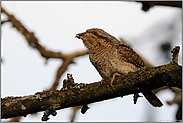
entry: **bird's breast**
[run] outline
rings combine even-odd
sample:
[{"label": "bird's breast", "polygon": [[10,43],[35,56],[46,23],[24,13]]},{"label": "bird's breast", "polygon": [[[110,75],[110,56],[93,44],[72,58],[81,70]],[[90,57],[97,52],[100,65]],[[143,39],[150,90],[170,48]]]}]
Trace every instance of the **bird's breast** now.
[{"label": "bird's breast", "polygon": [[104,52],[96,52],[90,53],[90,60],[91,62],[97,70],[102,77],[103,78],[110,78],[112,77],[114,73],[126,74],[131,71],[133,72],[138,70],[138,68],[134,65],[130,63],[128,63],[122,60],[121,56],[119,54],[116,50],[112,50],[112,48],[108,50],[107,50]]}]

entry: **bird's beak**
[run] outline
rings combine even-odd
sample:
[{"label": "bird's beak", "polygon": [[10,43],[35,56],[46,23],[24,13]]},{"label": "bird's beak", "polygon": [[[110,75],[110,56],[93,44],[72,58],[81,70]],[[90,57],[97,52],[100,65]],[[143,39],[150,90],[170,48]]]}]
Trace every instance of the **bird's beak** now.
[{"label": "bird's beak", "polygon": [[80,34],[76,34],[75,38],[78,38],[79,39],[83,37],[86,37],[86,34],[84,33],[78,33]]}]

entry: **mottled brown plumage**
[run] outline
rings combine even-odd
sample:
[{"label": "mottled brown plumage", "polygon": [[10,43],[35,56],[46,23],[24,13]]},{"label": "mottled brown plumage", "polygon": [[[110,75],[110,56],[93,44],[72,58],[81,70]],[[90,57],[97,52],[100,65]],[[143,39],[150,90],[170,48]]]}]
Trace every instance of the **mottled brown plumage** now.
[{"label": "mottled brown plumage", "polygon": [[[107,33],[101,29],[95,28],[91,29],[88,29],[86,32],[82,33],[76,35],[76,37],[83,40],[84,45],[88,48],[89,52],[89,57],[91,62],[97,70],[102,77],[103,78],[111,78],[111,85],[116,75],[126,74],[131,71],[132,72],[139,70],[142,67],[146,66],[144,62],[141,58],[131,47],[124,43],[120,41],[111,35]],[[162,105],[161,101],[154,95],[153,97],[150,90],[143,93],[144,95],[150,103],[154,106],[158,106],[158,107],[162,106]],[[152,101],[152,96],[154,100],[156,101]],[[151,93],[150,96],[147,93]],[[147,98],[147,97],[151,97],[151,99]]]}]

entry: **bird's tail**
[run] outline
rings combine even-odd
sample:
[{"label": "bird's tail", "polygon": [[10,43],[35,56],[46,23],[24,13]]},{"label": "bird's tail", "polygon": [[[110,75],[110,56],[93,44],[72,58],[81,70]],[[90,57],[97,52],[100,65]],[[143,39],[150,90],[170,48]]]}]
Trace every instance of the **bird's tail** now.
[{"label": "bird's tail", "polygon": [[163,104],[162,103],[154,93],[150,90],[145,90],[147,91],[143,91],[142,93],[151,105],[155,107],[161,107]]}]

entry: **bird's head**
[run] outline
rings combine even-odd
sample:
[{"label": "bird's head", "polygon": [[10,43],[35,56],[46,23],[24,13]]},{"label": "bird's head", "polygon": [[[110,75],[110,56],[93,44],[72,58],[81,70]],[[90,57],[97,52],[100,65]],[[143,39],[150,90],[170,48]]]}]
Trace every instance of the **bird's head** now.
[{"label": "bird's head", "polygon": [[89,50],[90,51],[94,50],[94,49],[103,47],[104,48],[110,44],[113,43],[119,43],[119,41],[114,37],[107,33],[101,29],[95,28],[91,28],[93,29],[89,29],[82,33],[76,34],[76,36],[78,39],[82,39],[84,44]]}]

